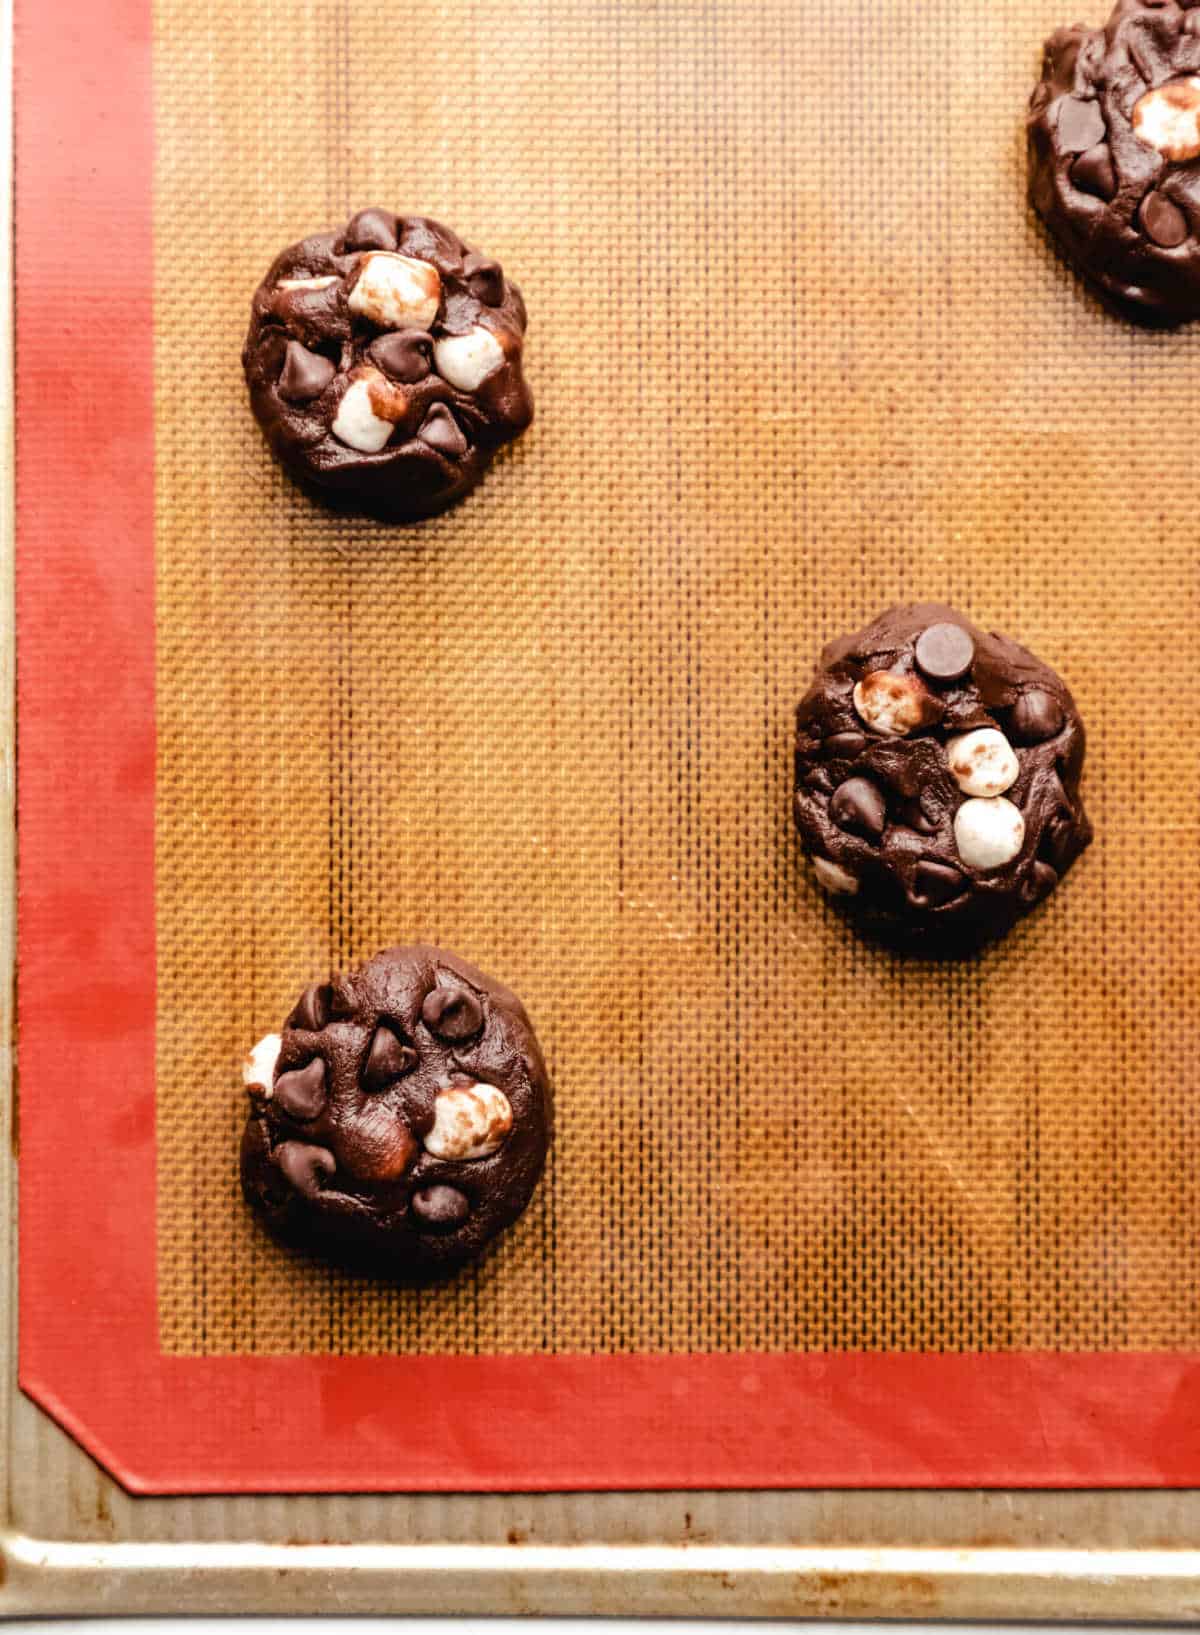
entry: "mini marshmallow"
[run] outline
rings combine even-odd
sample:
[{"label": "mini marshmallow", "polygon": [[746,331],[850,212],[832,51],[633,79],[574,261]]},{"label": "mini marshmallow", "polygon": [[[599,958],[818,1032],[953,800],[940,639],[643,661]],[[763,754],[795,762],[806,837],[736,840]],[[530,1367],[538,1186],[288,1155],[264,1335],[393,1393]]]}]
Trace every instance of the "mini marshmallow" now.
[{"label": "mini marshmallow", "polygon": [[853,694],[854,707],[861,718],[873,731],[889,736],[904,736],[933,719],[936,712],[931,695],[917,675],[874,670],[856,685]]},{"label": "mini marshmallow", "polygon": [[381,372],[365,369],[352,381],[341,399],[331,430],[338,439],[348,446],[364,453],[376,453],[383,449],[392,433],[394,423],[377,415],[372,394],[373,388],[391,391]]},{"label": "mini marshmallow", "polygon": [[947,758],[951,772],[963,793],[973,797],[994,797],[1002,794],[1013,785],[1019,775],[1019,763],[1016,755],[1004,734],[995,728],[982,728],[951,738],[947,745]]},{"label": "mini marshmallow", "polygon": [[1200,78],[1193,76],[1174,80],[1145,93],[1134,106],[1132,122],[1137,138],[1163,155],[1169,162],[1185,162],[1200,156]]},{"label": "mini marshmallow", "polygon": [[242,1071],[243,1083],[247,1089],[260,1089],[268,1099],[272,1096],[276,1069],[282,1045],[281,1035],[269,1034],[261,1039],[244,1059]]},{"label": "mini marshmallow", "polygon": [[484,380],[505,362],[504,350],[495,335],[484,326],[475,326],[465,334],[444,336],[435,341],[434,354],[436,370],[449,384],[465,392],[474,392]]},{"label": "mini marshmallow", "polygon": [[393,252],[375,251],[362,256],[359,274],[348,295],[348,305],[351,311],[386,329],[415,328],[428,329],[436,318],[441,302],[441,281],[437,270],[429,263]]},{"label": "mini marshmallow", "polygon": [[1012,861],[1021,851],[1025,834],[1025,823],[1022,813],[1013,803],[1003,797],[967,799],[955,813],[954,830],[959,857],[969,867],[985,871],[999,868]]},{"label": "mini marshmallow", "polygon": [[337,275],[328,275],[299,279],[287,279],[279,281],[275,287],[277,291],[291,292],[298,291],[317,291],[325,289],[339,282]]},{"label": "mini marshmallow", "polygon": [[460,1161],[481,1159],[492,1155],[501,1147],[512,1129],[513,1113],[507,1097],[497,1088],[484,1082],[466,1085],[454,1085],[438,1092],[434,1105],[434,1124],[424,1140],[425,1149],[436,1157]]},{"label": "mini marshmallow", "polygon": [[819,884],[832,895],[856,895],[860,888],[860,883],[857,878],[830,860],[822,857],[814,857],[812,861],[815,876]]}]

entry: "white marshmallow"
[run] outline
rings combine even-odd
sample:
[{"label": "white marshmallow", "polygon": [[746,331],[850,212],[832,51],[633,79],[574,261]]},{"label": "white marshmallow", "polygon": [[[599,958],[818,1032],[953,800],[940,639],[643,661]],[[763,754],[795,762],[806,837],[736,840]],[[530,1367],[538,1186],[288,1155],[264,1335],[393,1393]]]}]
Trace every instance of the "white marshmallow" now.
[{"label": "white marshmallow", "polygon": [[329,287],[339,282],[337,275],[329,275],[298,279],[287,279],[279,281],[275,287],[279,291],[291,292],[300,290],[309,291],[318,291]]},{"label": "white marshmallow", "polygon": [[899,674],[888,671],[874,671],[854,686],[853,698],[855,710],[866,724],[876,732],[889,736],[904,736],[932,718],[932,698],[924,684],[914,674]]},{"label": "white marshmallow", "polygon": [[444,336],[435,341],[434,356],[437,372],[451,385],[465,392],[474,392],[484,380],[505,362],[504,350],[495,335],[484,326],[475,326],[465,334]]},{"label": "white marshmallow", "polygon": [[967,799],[955,813],[954,830],[959,857],[969,867],[984,871],[999,868],[1013,860],[1021,851],[1025,834],[1025,823],[1022,813],[1013,803],[1002,797]]},{"label": "white marshmallow", "polygon": [[386,444],[393,431],[393,422],[377,415],[371,389],[391,390],[381,373],[373,370],[364,370],[352,381],[341,399],[331,430],[338,439],[351,448],[367,453],[379,452]]},{"label": "white marshmallow", "polygon": [[429,263],[393,252],[379,251],[365,254],[360,264],[360,272],[349,293],[348,304],[351,311],[384,328],[395,329],[411,327],[428,329],[436,319],[441,299],[441,281],[437,270]]},{"label": "white marshmallow", "polygon": [[247,1089],[260,1088],[268,1099],[272,1096],[276,1068],[282,1044],[281,1035],[269,1034],[261,1039],[244,1059],[242,1072],[244,1085]]},{"label": "white marshmallow", "polygon": [[819,884],[832,895],[856,895],[860,888],[860,883],[857,878],[830,860],[822,857],[814,857],[812,861],[815,876]]},{"label": "white marshmallow", "polygon": [[513,1113],[507,1097],[497,1088],[484,1082],[467,1085],[455,1085],[439,1092],[436,1098],[434,1124],[424,1140],[425,1149],[436,1157],[453,1160],[475,1160],[490,1156],[501,1147],[512,1129]]},{"label": "white marshmallow", "polygon": [[1184,162],[1200,156],[1200,77],[1178,78],[1145,93],[1135,105],[1132,118],[1134,132],[1138,139],[1156,150],[1170,162]]},{"label": "white marshmallow", "polygon": [[947,745],[947,756],[950,770],[962,791],[970,797],[994,797],[1002,794],[1013,785],[1019,774],[1019,764],[1016,754],[1002,732],[993,728],[982,728],[951,738]]}]

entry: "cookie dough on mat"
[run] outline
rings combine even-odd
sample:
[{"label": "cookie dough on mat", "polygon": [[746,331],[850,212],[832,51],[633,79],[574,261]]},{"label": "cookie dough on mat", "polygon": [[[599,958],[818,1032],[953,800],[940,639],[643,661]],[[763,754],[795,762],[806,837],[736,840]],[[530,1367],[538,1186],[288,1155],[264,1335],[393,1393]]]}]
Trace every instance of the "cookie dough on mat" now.
[{"label": "cookie dough on mat", "polygon": [[1042,81],[1032,95],[1028,118],[1031,200],[1066,257],[1126,314],[1162,323],[1177,323],[1200,315],[1200,8],[1193,0],[1122,0],[1101,30],[1078,25],[1058,30],[1045,45]]},{"label": "cookie dough on mat", "polygon": [[797,713],[794,814],[818,883],[867,928],[901,945],[954,948],[1000,936],[1050,893],[1093,836],[1079,796],[1086,736],[1070,692],[1055,671],[1007,637],[983,632],[950,606],[930,603],[891,608],[860,632],[827,646]]},{"label": "cookie dough on mat", "polygon": [[387,949],[354,972],[305,989],[280,1034],[270,1034],[254,1047],[242,1071],[251,1107],[242,1143],[241,1167],[244,1195],[278,1237],[322,1256],[405,1281],[425,1282],[459,1268],[522,1213],[542,1171],[548,1144],[550,1091],[539,1046],[519,998],[465,961],[428,945]]},{"label": "cookie dough on mat", "polygon": [[520,435],[532,419],[532,400],[521,371],[526,314],[521,294],[496,262],[470,249],[455,233],[431,219],[370,208],[359,211],[342,230],[309,237],[281,252],[255,293],[243,360],[253,411],[280,461],[298,479],[395,519],[414,519],[438,512],[473,489],[498,447]]}]

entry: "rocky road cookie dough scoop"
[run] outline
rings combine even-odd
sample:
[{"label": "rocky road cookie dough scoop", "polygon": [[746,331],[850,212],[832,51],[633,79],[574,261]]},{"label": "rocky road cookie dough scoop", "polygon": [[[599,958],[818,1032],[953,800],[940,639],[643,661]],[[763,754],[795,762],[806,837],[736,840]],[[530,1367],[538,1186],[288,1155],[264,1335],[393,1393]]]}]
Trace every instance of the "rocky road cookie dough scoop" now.
[{"label": "rocky road cookie dough scoop", "polygon": [[1042,77],[1031,98],[1028,115],[1030,199],[1067,259],[1126,315],[1160,323],[1178,323],[1200,315],[1200,9],[1194,0],[1121,0],[1103,29],[1076,25],[1058,30],[1045,44]]},{"label": "rocky road cookie dough scoop", "polygon": [[244,1194],[278,1238],[323,1256],[405,1281],[422,1282],[453,1272],[523,1212],[542,1170],[549,1138],[550,1092],[540,1049],[521,1003],[510,991],[457,957],[424,944],[386,950],[354,972],[305,989],[279,1035],[268,1035],[253,1048],[242,1071],[251,1106],[242,1144],[241,1167]]},{"label": "rocky road cookie dough scoop", "polygon": [[794,815],[817,881],[866,928],[902,946],[955,951],[1001,935],[1051,893],[1093,836],[1079,795],[1086,736],[1070,692],[1056,672],[1004,635],[986,634],[948,605],[929,603],[892,608],[863,630],[829,645],[797,712]]},{"label": "rocky road cookie dough scoop", "polygon": [[521,371],[526,314],[521,294],[496,262],[472,250],[454,232],[431,219],[371,208],[359,211],[341,231],[313,235],[281,252],[255,294],[242,359],[254,414],[283,465],[302,483],[385,517],[408,521],[438,512],[473,489],[497,449],[520,434],[532,420],[532,400]]}]

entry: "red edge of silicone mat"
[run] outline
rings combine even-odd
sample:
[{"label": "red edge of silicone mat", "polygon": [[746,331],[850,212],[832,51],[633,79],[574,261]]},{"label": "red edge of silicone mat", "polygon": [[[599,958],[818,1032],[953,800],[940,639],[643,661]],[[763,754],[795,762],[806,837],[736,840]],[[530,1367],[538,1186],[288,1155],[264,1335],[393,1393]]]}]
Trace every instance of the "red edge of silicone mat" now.
[{"label": "red edge of silicone mat", "polygon": [[[159,1354],[155,1314],[154,580],[152,306],[152,24],[149,0],[19,0],[16,6],[19,754],[20,1352],[20,1385],[128,1489],[139,1492],[507,1490],[823,1486],[1185,1486],[1200,1483],[1200,1358],[1189,1355],[937,1355],[171,1358]],[[63,224],[88,254],[63,253]]]}]

